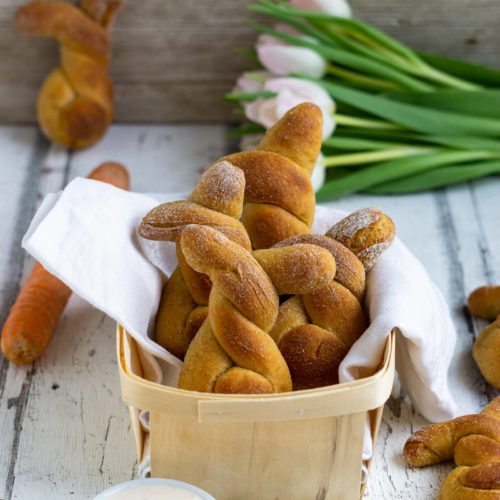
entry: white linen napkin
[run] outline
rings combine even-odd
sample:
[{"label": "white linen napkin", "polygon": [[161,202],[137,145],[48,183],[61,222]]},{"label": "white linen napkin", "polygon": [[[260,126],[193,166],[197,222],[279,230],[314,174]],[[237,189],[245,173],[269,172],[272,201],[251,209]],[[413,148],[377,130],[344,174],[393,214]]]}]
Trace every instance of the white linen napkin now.
[{"label": "white linen napkin", "polygon": [[[82,297],[124,326],[146,351],[176,367],[177,374],[182,362],[152,340],[154,322],[163,283],[176,266],[175,247],[174,243],[149,241],[138,236],[137,229],[142,217],[155,206],[166,201],[185,199],[185,195],[175,193],[151,196],[123,191],[108,184],[79,178],[71,182],[62,193],[47,196],[35,216],[23,240],[23,247],[30,253],[50,272],[57,276]],[[370,327],[354,345],[340,366],[340,382],[347,382],[372,373],[380,361],[389,333],[394,327],[398,328],[396,367],[402,384],[411,398],[416,409],[431,422],[453,417],[456,413],[456,407],[447,384],[447,374],[457,336],[445,300],[420,263],[397,238],[368,276],[365,306],[369,312]],[[346,214],[340,211],[318,206],[312,231],[322,234]],[[371,456],[371,443],[366,443],[365,456]]]}]

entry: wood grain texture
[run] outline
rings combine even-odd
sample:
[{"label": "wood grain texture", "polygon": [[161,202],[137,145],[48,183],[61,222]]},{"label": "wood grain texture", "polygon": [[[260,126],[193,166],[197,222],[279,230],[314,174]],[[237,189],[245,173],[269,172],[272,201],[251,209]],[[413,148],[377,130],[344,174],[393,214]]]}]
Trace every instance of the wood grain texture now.
[{"label": "wood grain texture", "polygon": [[[346,416],[277,422],[201,424],[194,419],[155,413],[151,413],[151,430],[153,437],[151,443],[152,477],[169,475],[178,479],[195,484],[206,490],[219,500],[258,500],[266,498],[301,500],[308,498],[348,500],[359,496],[360,466],[363,442],[361,430],[364,425],[366,412]],[[341,471],[359,469],[359,478],[352,474],[342,474]],[[163,443],[171,443],[175,450],[173,454]],[[205,451],[200,462],[200,448]],[[296,480],[300,469],[300,481]],[[305,446],[296,446],[301,442]]]},{"label": "wood grain texture", "polygon": [[[130,478],[135,473],[133,444],[126,407],[121,403],[114,351],[114,324],[75,296],[70,302],[44,358],[29,367],[10,367],[4,358],[0,358],[0,498],[26,500],[40,498],[84,500],[90,498],[101,488]],[[31,266],[20,249],[20,241],[29,223],[36,203],[45,192],[58,190],[62,184],[78,175],[84,176],[102,160],[122,161],[130,169],[133,191],[191,191],[202,168],[217,158],[234,151],[224,138],[225,126],[187,126],[115,125],[101,142],[91,149],[70,154],[58,148],[50,148],[33,126],[0,126],[0,304],[0,317],[4,318]],[[355,195],[330,204],[348,211],[376,204],[392,217],[402,240],[421,261],[450,304],[458,338],[449,378],[451,390],[462,413],[478,412],[496,393],[485,384],[472,359],[471,349],[474,338],[485,322],[470,317],[464,308],[466,295],[479,285],[500,282],[500,197],[500,177],[489,178],[432,192],[400,196],[375,196]],[[453,466],[445,464],[417,470],[406,466],[402,456],[403,443],[413,432],[428,422],[416,412],[407,396],[403,392],[386,405],[365,496],[369,500],[392,499],[435,500],[441,483]]]},{"label": "wood grain texture", "polygon": [[[230,104],[220,102],[221,96],[231,88],[237,75],[255,66],[251,60],[233,51],[233,47],[252,48],[256,35],[246,22],[248,0],[143,0],[139,1],[129,0],[125,8],[118,15],[112,36],[113,54],[110,71],[115,87],[116,99],[115,122],[235,121]],[[353,10],[358,17],[375,25],[414,48],[498,66],[497,52],[500,40],[497,24],[500,14],[500,3],[496,0],[422,0],[417,3],[411,0],[352,0]],[[0,59],[2,66],[0,77],[0,122],[34,122],[36,97],[41,83],[50,70],[57,65],[57,44],[50,40],[28,37],[17,32],[12,23],[14,10],[26,0],[5,0],[0,3]]]}]

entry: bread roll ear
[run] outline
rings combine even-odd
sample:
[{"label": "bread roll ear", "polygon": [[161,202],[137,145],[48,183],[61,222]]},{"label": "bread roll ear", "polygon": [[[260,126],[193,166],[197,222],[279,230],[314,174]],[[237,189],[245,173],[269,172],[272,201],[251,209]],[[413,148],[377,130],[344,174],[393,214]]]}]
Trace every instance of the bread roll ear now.
[{"label": "bread roll ear", "polygon": [[278,153],[290,159],[306,170],[310,176],[311,175],[321,149],[323,116],[319,107],[311,103],[305,103],[298,105],[288,112],[272,127],[267,132],[258,147],[259,150],[274,152]]}]

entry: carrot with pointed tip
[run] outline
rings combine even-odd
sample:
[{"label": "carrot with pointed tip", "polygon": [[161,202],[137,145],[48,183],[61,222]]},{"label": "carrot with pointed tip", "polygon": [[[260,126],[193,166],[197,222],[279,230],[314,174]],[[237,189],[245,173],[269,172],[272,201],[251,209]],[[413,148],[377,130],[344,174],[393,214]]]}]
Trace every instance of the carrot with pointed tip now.
[{"label": "carrot with pointed tip", "polygon": [[[44,269],[42,265],[37,262],[32,272],[28,278],[11,310],[1,333],[1,349],[8,360],[19,365],[29,363],[40,357],[49,342],[51,334],[61,315],[72,292],[63,282]],[[107,161],[92,171],[88,178],[108,183],[125,190],[129,190],[129,176],[127,170],[121,164]]]}]

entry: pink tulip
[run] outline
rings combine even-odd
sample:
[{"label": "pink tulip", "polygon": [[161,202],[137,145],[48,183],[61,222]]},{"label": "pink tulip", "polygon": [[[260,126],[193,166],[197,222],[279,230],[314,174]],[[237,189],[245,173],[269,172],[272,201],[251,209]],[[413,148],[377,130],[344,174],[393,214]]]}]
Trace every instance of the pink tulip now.
[{"label": "pink tulip", "polygon": [[236,93],[242,93],[257,92],[263,90],[263,82],[274,76],[266,71],[262,71],[258,70],[251,73],[255,78],[252,78],[244,74],[238,77],[236,84],[232,91]]},{"label": "pink tulip", "polygon": [[[281,118],[287,111],[299,104],[305,102],[311,102],[317,105],[323,111],[323,140],[331,136],[335,128],[335,123],[332,115],[335,109],[335,103],[324,89],[315,83],[297,78],[287,77],[283,78],[269,78],[265,83],[261,84],[259,90],[266,90],[278,93],[275,97],[267,98],[259,98],[251,102],[244,102],[243,104],[247,118],[268,128]],[[243,87],[237,87],[237,91],[250,91]],[[242,84],[239,80],[237,84]]]},{"label": "pink tulip", "polygon": [[352,17],[352,12],[350,6],[346,0],[290,0],[290,4],[299,9],[326,13],[338,17],[348,18]]},{"label": "pink tulip", "polygon": [[327,63],[325,59],[312,49],[291,44],[269,35],[264,34],[259,36],[256,46],[257,55],[260,62],[265,68],[275,74],[284,76],[296,73],[314,78],[322,78],[327,70]]}]

